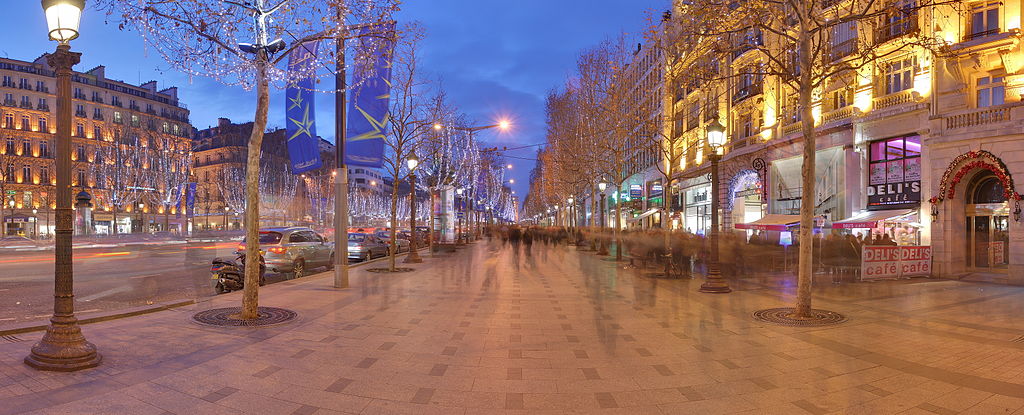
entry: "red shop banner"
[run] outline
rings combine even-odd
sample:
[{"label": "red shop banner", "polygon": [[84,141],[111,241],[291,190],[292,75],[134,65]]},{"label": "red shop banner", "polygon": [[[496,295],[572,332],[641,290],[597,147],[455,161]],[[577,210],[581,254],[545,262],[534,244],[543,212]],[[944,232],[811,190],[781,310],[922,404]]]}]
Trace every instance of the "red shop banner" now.
[{"label": "red shop banner", "polygon": [[929,276],[931,271],[932,250],[931,246],[864,246],[862,254],[861,281],[867,281],[916,276]]}]

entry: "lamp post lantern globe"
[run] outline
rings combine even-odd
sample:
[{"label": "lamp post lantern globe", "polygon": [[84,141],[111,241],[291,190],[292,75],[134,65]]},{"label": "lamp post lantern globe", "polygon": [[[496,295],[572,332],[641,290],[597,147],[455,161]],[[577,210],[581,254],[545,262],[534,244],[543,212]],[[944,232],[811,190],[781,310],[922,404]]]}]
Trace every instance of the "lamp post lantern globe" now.
[{"label": "lamp post lantern globe", "polygon": [[24,360],[27,365],[40,370],[61,371],[75,371],[98,366],[102,358],[94,345],[86,341],[74,313],[72,242],[74,213],[72,207],[71,181],[72,165],[71,160],[72,86],[71,81],[72,67],[80,62],[81,54],[71,51],[69,42],[78,37],[81,13],[85,5],[85,0],[41,0],[47,22],[49,39],[59,42],[55,52],[47,56],[47,62],[55,71],[57,100],[56,110],[57,130],[56,134],[57,150],[55,155],[56,173],[56,233],[54,247],[54,312],[41,340],[33,345],[31,352]]}]

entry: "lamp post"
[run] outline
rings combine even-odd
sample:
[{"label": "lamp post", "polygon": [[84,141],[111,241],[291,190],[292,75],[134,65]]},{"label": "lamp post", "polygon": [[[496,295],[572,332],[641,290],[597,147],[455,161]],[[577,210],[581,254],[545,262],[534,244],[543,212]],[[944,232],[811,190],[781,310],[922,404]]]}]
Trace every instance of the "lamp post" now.
[{"label": "lamp post", "polygon": [[144,219],[145,221],[144,212],[145,204],[141,201],[138,205],[139,219],[139,232],[141,233],[145,233],[145,226]]},{"label": "lamp post", "polygon": [[[600,211],[599,224],[601,234],[605,232],[605,191],[607,187],[607,182],[603,180],[597,184],[600,195],[599,207]],[[605,238],[601,235],[598,255],[604,256],[608,255],[607,246],[605,242]]]},{"label": "lamp post", "polygon": [[463,217],[461,217],[465,215],[465,210],[462,205],[465,203],[465,199],[463,197],[464,189],[460,187],[456,189],[457,196],[461,199],[461,203],[456,204],[457,209],[456,216],[457,214],[456,223],[457,227],[456,243],[461,245],[463,242],[462,238],[463,222]]},{"label": "lamp post", "polygon": [[74,313],[72,251],[73,213],[71,205],[71,124],[72,120],[71,79],[72,67],[80,61],[81,53],[71,52],[69,42],[78,36],[79,21],[85,0],[41,0],[47,21],[50,39],[59,42],[56,52],[47,56],[47,63],[55,69],[57,98],[57,117],[56,188],[57,196],[55,256],[55,290],[54,313],[42,339],[32,347],[31,353],[23,361],[28,365],[39,370],[74,371],[94,367],[100,363],[101,357],[94,345],[86,341]]},{"label": "lamp post", "polygon": [[699,291],[706,293],[730,293],[731,289],[725,279],[721,277],[719,262],[720,255],[719,238],[719,221],[718,217],[719,203],[719,179],[718,164],[721,158],[719,150],[725,143],[725,128],[716,118],[707,128],[706,142],[711,151],[709,158],[711,165],[711,210],[712,217],[709,241],[710,247],[710,260],[708,265],[706,281],[701,286]]},{"label": "lamp post", "polygon": [[419,164],[419,159],[413,152],[406,161],[409,170],[410,184],[410,252],[404,260],[405,263],[423,263],[417,251],[416,211],[416,178],[415,171]]},{"label": "lamp post", "polygon": [[229,230],[228,217],[228,213],[231,209],[227,206],[225,206],[224,209],[224,229],[225,231]]},{"label": "lamp post", "polygon": [[38,239],[38,219],[37,215],[38,211],[35,207],[32,210],[33,217],[32,222],[33,220],[33,239]]}]

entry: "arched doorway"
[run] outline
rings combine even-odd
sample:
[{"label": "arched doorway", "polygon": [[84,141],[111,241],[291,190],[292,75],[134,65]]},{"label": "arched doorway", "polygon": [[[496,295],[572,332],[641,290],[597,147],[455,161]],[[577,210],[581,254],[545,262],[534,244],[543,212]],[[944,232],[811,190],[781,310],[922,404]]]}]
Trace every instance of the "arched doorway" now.
[{"label": "arched doorway", "polygon": [[968,270],[987,272],[997,271],[1004,272],[1008,269],[1009,235],[1009,207],[1003,182],[991,170],[981,170],[974,175],[968,183],[965,194],[966,204],[966,265]]}]

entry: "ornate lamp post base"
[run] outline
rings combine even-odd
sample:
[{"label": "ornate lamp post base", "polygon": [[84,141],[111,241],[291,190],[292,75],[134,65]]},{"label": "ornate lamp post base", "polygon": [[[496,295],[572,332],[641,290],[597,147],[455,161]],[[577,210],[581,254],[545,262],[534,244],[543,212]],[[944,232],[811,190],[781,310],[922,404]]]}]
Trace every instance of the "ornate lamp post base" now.
[{"label": "ornate lamp post base", "polygon": [[96,367],[100,364],[102,357],[97,351],[94,345],[85,340],[74,316],[59,317],[54,315],[42,339],[32,347],[31,354],[25,357],[24,362],[29,366],[39,370],[69,372]]},{"label": "ornate lamp post base", "polygon": [[699,292],[706,293],[729,293],[732,291],[730,287],[724,279],[719,276],[712,277],[708,276],[707,280],[700,286]]}]

